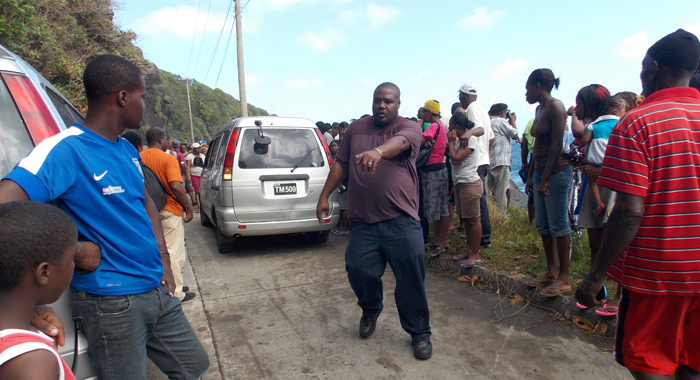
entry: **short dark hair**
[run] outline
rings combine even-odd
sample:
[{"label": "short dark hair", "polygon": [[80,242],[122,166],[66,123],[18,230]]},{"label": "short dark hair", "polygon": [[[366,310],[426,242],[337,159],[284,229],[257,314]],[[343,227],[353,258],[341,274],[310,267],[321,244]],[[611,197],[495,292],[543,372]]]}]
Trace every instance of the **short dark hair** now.
[{"label": "short dark hair", "polygon": [[380,88],[385,88],[390,89],[396,91],[397,95],[397,96],[400,100],[400,97],[401,93],[399,87],[393,83],[389,82],[384,82],[377,86],[375,90],[375,94]]},{"label": "short dark hair", "polygon": [[347,128],[349,124],[345,121],[344,121],[340,123],[341,128],[343,128],[347,129]]},{"label": "short dark hair", "polygon": [[560,82],[560,78],[555,78],[552,70],[545,68],[541,68],[533,71],[528,78],[527,83],[532,85],[536,85],[538,84],[551,93],[552,88],[558,89]]},{"label": "short dark hair", "polygon": [[143,143],[143,141],[140,136],[136,133],[132,131],[128,131],[123,134],[120,136],[129,142],[138,150],[140,150],[139,149]]},{"label": "short dark hair", "polygon": [[604,105],[604,100],[610,96],[610,93],[606,87],[598,84],[591,84],[580,89],[577,94],[576,99],[580,100],[584,107],[585,112],[584,117],[591,119],[590,121],[594,121],[595,118],[605,114],[606,108]]},{"label": "short dark hair", "polygon": [[3,236],[0,246],[0,292],[10,291],[18,285],[29,270],[44,262],[55,264],[60,263],[66,250],[77,243],[78,232],[73,220],[58,208],[45,203],[26,201],[18,201],[0,204],[0,230]]},{"label": "short dark hair", "polygon": [[156,127],[151,127],[146,133],[146,137],[147,143],[149,146],[164,137],[166,137],[166,133],[165,132],[162,128]]},{"label": "short dark hair", "polygon": [[468,119],[467,115],[461,112],[454,114],[451,119],[454,124],[464,129],[469,130],[473,128],[475,124],[471,121]]},{"label": "short dark hair", "polygon": [[129,92],[133,91],[142,85],[141,79],[142,75],[141,71],[136,65],[122,57],[114,55],[106,54],[92,59],[86,66],[83,75],[83,79],[87,100],[98,101],[109,95],[116,93],[123,90]]},{"label": "short dark hair", "polygon": [[461,108],[461,102],[455,102],[451,107],[451,114],[454,115],[456,111],[460,106]]},{"label": "short dark hair", "polygon": [[602,115],[606,114],[611,109],[616,109],[624,107],[624,112],[627,112],[629,110],[627,109],[628,105],[627,102],[622,97],[614,96],[608,96],[603,102],[601,108],[603,111]]},{"label": "short dark hair", "polygon": [[339,142],[336,140],[332,140],[329,145],[329,149],[331,145],[335,144],[339,146]]}]

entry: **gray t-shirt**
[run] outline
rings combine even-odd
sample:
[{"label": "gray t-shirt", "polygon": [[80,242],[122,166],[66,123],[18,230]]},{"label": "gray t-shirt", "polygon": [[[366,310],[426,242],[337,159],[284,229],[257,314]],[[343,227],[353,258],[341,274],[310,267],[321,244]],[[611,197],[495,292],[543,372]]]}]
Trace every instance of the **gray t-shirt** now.
[{"label": "gray t-shirt", "polygon": [[[477,181],[480,178],[477,172],[478,167],[477,163],[478,157],[478,141],[477,137],[473,136],[469,139],[467,147],[473,150],[459,165],[452,164],[453,183],[469,183]],[[458,139],[455,145],[455,151],[459,150],[460,141]]]},{"label": "gray t-shirt", "polygon": [[[375,223],[390,220],[402,215],[407,215],[419,221],[418,213],[418,175],[415,164],[421,141],[421,127],[415,122],[399,117],[387,127],[380,129],[376,128],[373,117],[369,116],[357,120],[350,124],[340,145],[335,159],[348,167],[349,179],[348,204],[349,220],[367,223]],[[375,174],[362,174],[362,167],[356,164],[355,156],[363,152],[371,150],[383,144],[389,139],[396,136],[404,136],[412,147],[393,158],[381,160],[377,166]]]}]

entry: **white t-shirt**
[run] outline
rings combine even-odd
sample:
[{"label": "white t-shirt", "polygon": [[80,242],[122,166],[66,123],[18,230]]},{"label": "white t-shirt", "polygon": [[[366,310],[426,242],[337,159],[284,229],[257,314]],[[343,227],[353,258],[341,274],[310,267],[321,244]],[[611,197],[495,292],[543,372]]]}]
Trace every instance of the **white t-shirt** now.
[{"label": "white t-shirt", "polygon": [[325,134],[323,135],[327,145],[331,145],[329,144],[336,139],[331,133],[327,131],[327,132],[323,133]]},{"label": "white t-shirt", "polygon": [[468,119],[475,124],[474,128],[482,127],[484,130],[484,134],[477,137],[478,141],[478,151],[477,166],[488,165],[490,164],[489,155],[489,141],[495,137],[491,127],[490,117],[485,109],[478,101],[474,101],[466,109]]},{"label": "white t-shirt", "polygon": [[[480,178],[477,172],[478,164],[477,166],[478,152],[478,137],[472,136],[468,142],[468,147],[474,150],[459,164],[452,164],[453,183],[469,183],[477,181]],[[455,151],[459,151],[459,139],[455,144]]]},{"label": "white t-shirt", "polygon": [[190,165],[190,174],[193,176],[201,176],[203,170],[203,166],[205,157],[206,156],[202,154],[196,155],[192,153],[185,158],[186,161],[192,161]]}]

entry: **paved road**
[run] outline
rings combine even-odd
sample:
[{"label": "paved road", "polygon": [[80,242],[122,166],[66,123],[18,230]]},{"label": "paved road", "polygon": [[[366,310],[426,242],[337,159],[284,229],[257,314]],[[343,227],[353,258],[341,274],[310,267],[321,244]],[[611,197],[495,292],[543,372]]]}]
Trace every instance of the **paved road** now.
[{"label": "paved road", "polygon": [[[302,236],[289,236],[241,239],[235,254],[220,254],[216,251],[214,230],[194,222],[186,226],[190,265],[185,270],[185,282],[198,293],[198,298],[184,305],[185,312],[210,355],[212,365],[204,379],[458,379],[467,376],[474,379],[631,379],[626,370],[615,363],[610,352],[600,352],[612,346],[612,339],[587,337],[569,323],[557,322],[524,331],[519,330],[550,319],[546,311],[530,308],[497,324],[493,309],[499,300],[497,294],[484,292],[433,271],[428,271],[426,281],[433,333],[434,355],[428,362],[413,359],[410,336],[401,329],[393,299],[394,278],[389,269],[385,277],[385,310],[379,319],[377,331],[367,340],[360,340],[357,330],[361,312],[347,280],[344,268],[344,251],[347,238],[331,236],[327,244],[313,245]],[[505,314],[516,312],[522,305],[511,306],[503,303]],[[165,378],[152,368],[149,379]]]}]

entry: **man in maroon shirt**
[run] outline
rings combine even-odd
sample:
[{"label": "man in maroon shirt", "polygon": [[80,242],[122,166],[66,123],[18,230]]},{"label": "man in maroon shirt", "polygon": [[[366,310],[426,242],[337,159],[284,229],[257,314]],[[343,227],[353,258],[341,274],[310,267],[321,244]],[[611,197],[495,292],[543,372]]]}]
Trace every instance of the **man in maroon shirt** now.
[{"label": "man in maroon shirt", "polygon": [[619,309],[615,345],[615,359],[629,370],[637,379],[700,379],[700,92],[687,86],[700,58],[700,43],[695,35],[679,29],[658,41],[649,49],[642,63],[641,81],[646,99],[636,108],[622,117],[611,134],[600,174],[599,184],[617,191],[617,199],[604,231],[600,250],[587,276],[577,289],[576,298],[582,304],[589,307],[599,303],[594,299],[604,283],[606,271],[624,287]]},{"label": "man in maroon shirt", "polygon": [[418,175],[415,164],[421,141],[421,127],[416,123],[398,116],[400,101],[400,89],[392,83],[382,83],[375,90],[373,100],[373,116],[360,118],[349,125],[336,156],[336,163],[332,168],[318,201],[317,214],[320,224],[329,212],[328,198],[349,173],[348,207],[351,233],[345,256],[349,282],[358,299],[358,304],[363,310],[359,331],[361,338],[367,338],[375,331],[377,319],[383,308],[382,276],[388,261],[396,279],[395,299],[402,326],[412,337],[415,357],[419,359],[429,359],[432,353],[430,338],[429,312],[424,283],[425,278],[423,238],[418,213]]}]

